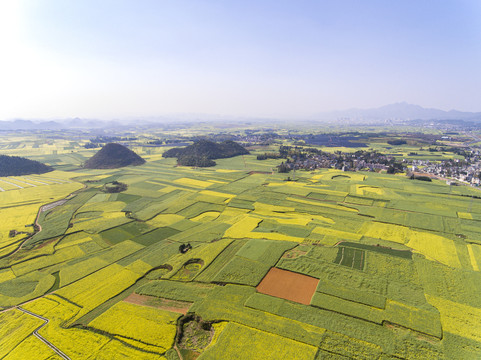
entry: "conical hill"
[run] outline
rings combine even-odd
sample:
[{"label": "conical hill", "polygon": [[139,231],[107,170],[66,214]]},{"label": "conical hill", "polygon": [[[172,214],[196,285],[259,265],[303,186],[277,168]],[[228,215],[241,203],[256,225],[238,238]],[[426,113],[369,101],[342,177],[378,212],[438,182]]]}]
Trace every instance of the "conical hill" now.
[{"label": "conical hill", "polygon": [[92,157],[84,163],[84,167],[91,169],[107,169],[123,167],[131,165],[142,165],[146,161],[134,152],[126,147],[120,144],[114,143],[108,143]]}]

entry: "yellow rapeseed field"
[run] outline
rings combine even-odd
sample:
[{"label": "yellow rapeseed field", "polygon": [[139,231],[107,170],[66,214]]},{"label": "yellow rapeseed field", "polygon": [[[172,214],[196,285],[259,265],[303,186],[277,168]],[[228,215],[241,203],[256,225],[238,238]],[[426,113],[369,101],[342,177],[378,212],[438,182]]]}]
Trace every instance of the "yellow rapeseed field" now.
[{"label": "yellow rapeseed field", "polygon": [[215,211],[209,211],[202,213],[199,215],[190,219],[190,220],[200,222],[206,222],[214,220],[219,217],[220,213],[221,212]]},{"label": "yellow rapeseed field", "polygon": [[214,184],[212,182],[199,180],[194,179],[190,178],[187,178],[183,177],[185,178],[180,178],[173,181],[175,183],[192,187],[199,188],[206,188]]},{"label": "yellow rapeseed field", "polygon": [[4,360],[32,359],[39,360],[61,360],[62,358],[57,355],[53,350],[36,337],[32,335],[30,335],[22,342],[11,351],[10,351],[8,355],[1,358]]},{"label": "yellow rapeseed field", "polygon": [[208,190],[203,190],[198,193],[201,194],[212,196],[219,197],[227,199],[230,199],[236,196],[236,195],[214,191]]},{"label": "yellow rapeseed field", "polygon": [[231,225],[236,224],[239,219],[240,218],[249,212],[250,210],[246,209],[242,209],[233,207],[226,207],[219,217],[218,220]]},{"label": "yellow rapeseed field", "polygon": [[70,265],[64,265],[61,269],[59,273],[60,277],[60,287],[67,285],[97,270],[109,265],[110,263],[98,257],[91,257],[93,258],[88,258],[77,263]]},{"label": "yellow rapeseed field", "polygon": [[16,264],[11,267],[16,276],[20,276],[44,267],[47,266],[56,264],[73,259],[74,259],[82,256],[86,254],[77,246],[71,246],[66,248],[57,250],[54,254],[50,255],[47,257],[40,257]]},{"label": "yellow rapeseed field", "polygon": [[75,282],[59,290],[55,293],[64,297],[83,307],[76,316],[76,319],[84,315],[91,310],[103,303],[114,295],[119,293],[134,283],[140,276],[140,275],[115,263]]},{"label": "yellow rapeseed field", "polygon": [[244,217],[229,228],[226,231],[224,235],[225,237],[240,238],[246,237],[248,233],[249,233],[258,226],[262,219],[253,217],[248,215],[244,215]]},{"label": "yellow rapeseed field", "polygon": [[146,221],[146,223],[155,227],[162,227],[169,226],[183,219],[184,219],[184,217],[176,214],[159,214],[150,220]]},{"label": "yellow rapeseed field", "polygon": [[380,188],[380,187],[364,185],[360,184],[356,184],[356,193],[359,195],[364,196],[368,196],[372,194],[373,194],[381,196],[385,194],[385,193],[384,189]]},{"label": "yellow rapeseed field", "polygon": [[143,341],[143,342],[161,347],[165,349],[170,348],[173,344],[176,332],[176,322],[180,314],[151,307],[143,306],[125,302],[119,302],[91,322],[89,325],[95,328],[109,333]]},{"label": "yellow rapeseed field", "polygon": [[317,351],[316,347],[276,335],[235,323],[228,323],[220,335],[216,343],[208,350],[201,354],[198,360],[212,359],[235,360],[240,359],[247,360],[251,359],[276,360],[281,359],[312,360],[315,356]]},{"label": "yellow rapeseed field", "polygon": [[408,241],[408,236],[410,232],[409,228],[399,225],[384,223],[373,221],[374,222],[364,223],[359,233],[369,237],[381,239],[403,244]]},{"label": "yellow rapeseed field", "polygon": [[205,351],[207,350],[217,343],[218,339],[220,335],[227,325],[228,323],[227,321],[223,321],[221,322],[220,322],[212,324],[212,326],[214,330],[214,334],[211,340],[211,341],[205,349]]},{"label": "yellow rapeseed field", "polygon": [[234,240],[224,238],[223,239],[216,241],[212,243],[205,243],[195,247],[186,254],[179,253],[173,256],[169,259],[169,263],[173,268],[170,273],[173,274],[181,268],[185,263],[191,259],[201,259],[204,263],[204,267],[207,267],[210,262],[226,247]]},{"label": "yellow rapeseed field", "polygon": [[54,308],[60,305],[60,302],[49,296],[45,296],[34,300],[22,306],[23,308],[36,314],[42,316]]},{"label": "yellow rapeseed field", "polygon": [[444,330],[453,334],[472,339],[481,343],[481,309],[458,303],[445,299],[426,294],[426,300],[438,309],[441,315],[441,322]]},{"label": "yellow rapeseed field", "polygon": [[457,214],[459,218],[463,219],[472,220],[473,218],[473,217],[471,213],[463,212],[459,212],[458,210]]},{"label": "yellow rapeseed field", "polygon": [[255,213],[262,216],[279,216],[281,212],[282,213],[295,212],[295,208],[291,207],[273,205],[257,202],[253,204],[255,208]]},{"label": "yellow rapeseed field", "polygon": [[[26,225],[34,224],[39,207],[43,204],[39,203],[32,205],[23,205],[12,207],[8,207],[8,203],[4,203],[0,192],[0,203],[3,208],[0,208],[0,244],[2,247],[25,237],[25,234],[20,234],[12,238],[8,236],[11,230],[15,230],[19,232],[33,232],[33,227],[26,227]],[[20,191],[12,190],[14,191],[20,195]],[[15,204],[9,203],[13,206]]]},{"label": "yellow rapeseed field", "polygon": [[112,339],[99,350],[95,355],[95,359],[98,360],[126,359],[159,360],[165,359],[165,357],[159,355],[141,351],[121,343],[119,340]]},{"label": "yellow rapeseed field", "polygon": [[411,230],[409,233],[409,241],[406,245],[419,252],[427,257],[435,260],[452,267],[461,268],[461,266],[453,240],[431,233]]},{"label": "yellow rapeseed field", "polygon": [[0,314],[0,358],[2,358],[6,355],[18,345],[39,326],[44,322],[23,312],[17,309],[13,309]]},{"label": "yellow rapeseed field", "polygon": [[142,276],[148,271],[152,269],[153,267],[152,265],[148,264],[140,259],[139,259],[126,266],[125,268],[138,274]]},{"label": "yellow rapeseed field", "polygon": [[14,275],[13,271],[9,268],[1,270],[0,271],[0,283],[1,283],[8,280],[15,278],[15,273]]},{"label": "yellow rapeseed field", "polygon": [[66,236],[62,238],[62,240],[56,244],[55,249],[58,250],[75,245],[81,244],[93,240],[92,236],[84,232],[78,232]]},{"label": "yellow rapeseed field", "polygon": [[479,266],[479,262],[481,262],[481,246],[479,245],[471,244],[467,244],[467,247],[470,259],[474,271],[480,271]]},{"label": "yellow rapeseed field", "polygon": [[362,237],[362,235],[354,233],[347,232],[339,230],[317,226],[317,227],[312,230],[313,233],[317,233],[318,234],[334,236],[342,239],[359,241]]}]

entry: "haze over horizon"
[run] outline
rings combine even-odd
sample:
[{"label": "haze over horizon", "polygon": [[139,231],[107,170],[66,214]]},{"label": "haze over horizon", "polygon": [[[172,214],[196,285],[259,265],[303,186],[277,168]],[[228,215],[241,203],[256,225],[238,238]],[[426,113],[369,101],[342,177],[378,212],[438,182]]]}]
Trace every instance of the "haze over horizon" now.
[{"label": "haze over horizon", "polygon": [[18,0],[0,2],[0,42],[3,54],[0,58],[0,120],[19,118],[51,119],[80,117],[105,119],[154,116],[172,113],[194,113],[283,118],[353,108],[367,109],[404,101],[442,110],[480,111],[479,85],[481,78],[481,2],[472,0],[433,2],[411,0],[399,2],[373,1],[251,1],[179,0],[174,2],[149,0],[129,1]]}]

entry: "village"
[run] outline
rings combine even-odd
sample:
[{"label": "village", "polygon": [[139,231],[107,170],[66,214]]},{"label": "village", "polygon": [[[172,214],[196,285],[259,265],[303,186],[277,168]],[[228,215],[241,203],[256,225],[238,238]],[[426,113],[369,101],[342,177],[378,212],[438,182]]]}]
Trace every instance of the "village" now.
[{"label": "village", "polygon": [[[392,155],[370,150],[359,150],[353,153],[338,151],[331,153],[311,148],[300,149],[281,147],[279,157],[287,157],[278,167],[278,172],[286,172],[298,170],[306,170],[310,171],[321,168],[331,168],[346,171],[365,171],[376,172],[385,171],[390,174],[403,173],[412,174],[445,180],[449,185],[455,185],[459,182],[477,187],[481,184],[481,157],[479,149],[470,149],[466,151],[464,160],[454,158],[440,161],[414,159],[404,158],[400,160]],[[267,158],[273,158],[274,154],[266,154]]]}]

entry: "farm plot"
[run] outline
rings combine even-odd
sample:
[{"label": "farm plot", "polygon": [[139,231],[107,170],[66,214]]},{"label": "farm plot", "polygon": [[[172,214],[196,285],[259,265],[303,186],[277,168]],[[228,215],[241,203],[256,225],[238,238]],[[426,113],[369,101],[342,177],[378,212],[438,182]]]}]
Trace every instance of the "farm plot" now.
[{"label": "farm plot", "polygon": [[136,340],[146,344],[158,347],[157,352],[163,352],[173,345],[176,329],[176,320],[180,315],[177,313],[139,305],[122,301],[118,303],[89,323],[89,326],[99,330],[104,331],[116,337]]},{"label": "farm plot", "polygon": [[261,280],[269,270],[277,261],[282,255],[282,254],[296,245],[292,243],[283,241],[278,241],[260,240],[252,239],[247,242],[213,278],[213,282],[244,284],[254,286],[258,285]]},{"label": "farm plot", "polygon": [[2,359],[19,345],[23,341],[30,336],[35,329],[43,323],[41,320],[30,316],[18,310],[13,310],[0,313],[0,357]]},{"label": "farm plot", "polygon": [[124,269],[121,265],[113,264],[84,278],[57,291],[57,294],[68,299],[74,303],[78,304],[83,307],[76,316],[75,319],[79,318],[103,303],[113,296],[121,292],[133,284],[141,276],[131,270]]},{"label": "farm plot", "polygon": [[204,269],[196,278],[197,281],[204,282],[212,282],[215,276],[235,255],[240,248],[246,243],[246,240],[237,240],[231,242],[211,263],[211,264]]},{"label": "farm plot", "polygon": [[300,274],[276,268],[271,268],[267,274],[256,288],[258,292],[308,305],[311,301],[319,282],[319,280],[315,278]]},{"label": "farm plot", "polygon": [[152,296],[142,295],[133,293],[123,300],[125,302],[150,307],[156,308],[185,315],[188,311],[192,303],[190,302],[175,300],[161,298]]},{"label": "farm plot", "polygon": [[295,359],[304,360],[313,359],[317,351],[316,347],[301,343],[293,340],[235,323],[228,323],[220,335],[216,343],[199,357],[198,360],[217,359],[234,360],[242,358],[246,360],[263,359],[267,360],[288,359]]},{"label": "farm plot", "polygon": [[43,295],[54,285],[56,278],[49,274],[42,273],[36,270],[24,275],[0,283],[0,307],[10,307]]},{"label": "farm plot", "polygon": [[214,287],[214,285],[201,284],[197,283],[185,283],[173,281],[161,280],[157,281],[153,281],[142,286],[135,292],[141,295],[155,296],[161,298],[190,302],[198,301],[204,299]]},{"label": "farm plot", "polygon": [[357,249],[344,246],[340,246],[338,249],[338,253],[334,263],[341,265],[346,266],[353,269],[362,270],[364,269],[364,264],[366,255],[364,250]]}]

